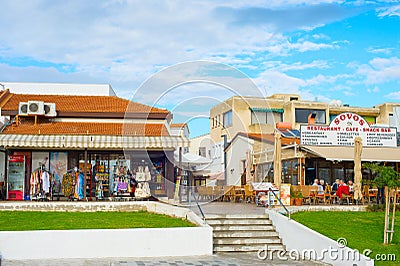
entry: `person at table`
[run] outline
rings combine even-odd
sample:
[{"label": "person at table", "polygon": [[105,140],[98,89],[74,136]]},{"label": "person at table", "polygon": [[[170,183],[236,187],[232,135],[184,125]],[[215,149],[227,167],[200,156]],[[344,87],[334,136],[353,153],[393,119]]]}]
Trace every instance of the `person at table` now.
[{"label": "person at table", "polygon": [[326,187],[326,184],[324,179],[321,179],[319,182],[321,186],[322,186],[324,191],[325,191]]},{"label": "person at table", "polygon": [[348,195],[349,195],[349,186],[342,180],[340,180],[340,182],[337,192],[336,190],[336,194],[340,199],[341,204],[342,204],[342,200],[343,194]]},{"label": "person at table", "polygon": [[331,193],[332,195],[336,194],[337,191],[339,186],[340,186],[340,181],[341,180],[337,179],[336,178],[335,183],[332,184],[331,189]]},{"label": "person at table", "polygon": [[312,186],[318,186],[319,184],[319,180],[318,179],[314,179],[314,184],[313,182]]},{"label": "person at table", "polygon": [[352,194],[354,193],[354,186],[352,181],[350,180],[348,181],[349,193]]}]

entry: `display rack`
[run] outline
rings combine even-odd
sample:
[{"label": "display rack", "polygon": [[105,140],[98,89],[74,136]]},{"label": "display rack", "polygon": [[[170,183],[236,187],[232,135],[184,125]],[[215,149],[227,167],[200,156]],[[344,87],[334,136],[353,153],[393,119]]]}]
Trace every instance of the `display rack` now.
[{"label": "display rack", "polygon": [[164,172],[163,167],[163,163],[161,162],[154,162],[153,165],[153,169],[152,167],[151,173],[152,179],[151,177],[150,187],[151,191],[154,196],[162,196],[166,194],[165,189],[165,181],[163,173]]},{"label": "display rack", "polygon": [[86,165],[86,171],[84,171],[84,163],[79,163],[79,167],[85,175],[86,181],[86,197],[91,199],[91,198],[95,196],[94,194],[92,178],[92,164],[88,163]]}]

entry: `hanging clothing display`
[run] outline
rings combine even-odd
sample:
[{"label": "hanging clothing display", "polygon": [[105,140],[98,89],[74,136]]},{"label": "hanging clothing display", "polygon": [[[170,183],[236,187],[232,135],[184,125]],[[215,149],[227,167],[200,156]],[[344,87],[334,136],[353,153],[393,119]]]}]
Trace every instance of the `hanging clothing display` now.
[{"label": "hanging clothing display", "polygon": [[41,176],[43,187],[43,189],[45,193],[49,193],[50,191],[50,176],[48,172],[44,171]]},{"label": "hanging clothing display", "polygon": [[71,173],[67,173],[63,175],[62,184],[62,192],[66,197],[70,198],[73,196],[74,192],[74,179],[75,175]]},{"label": "hanging clothing display", "polygon": [[77,198],[80,200],[84,198],[84,175],[83,173],[79,173],[77,179]]},{"label": "hanging clothing display", "polygon": [[148,166],[146,165],[144,170],[145,176],[145,181],[151,181],[151,174]]},{"label": "hanging clothing display", "polygon": [[51,197],[51,176],[49,172],[45,169],[42,166],[31,173],[30,182],[30,190],[29,188],[30,195],[30,199],[33,200],[45,200],[48,198],[46,197]]}]

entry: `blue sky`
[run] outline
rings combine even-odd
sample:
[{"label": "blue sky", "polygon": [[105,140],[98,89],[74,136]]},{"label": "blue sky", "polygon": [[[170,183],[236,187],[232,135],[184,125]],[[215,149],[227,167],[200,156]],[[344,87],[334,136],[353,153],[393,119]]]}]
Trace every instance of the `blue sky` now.
[{"label": "blue sky", "polygon": [[[174,111],[174,122],[190,122],[192,137],[208,131],[208,111],[211,106],[234,94],[217,84],[238,84],[242,89],[241,94],[268,95],[279,92],[299,93],[303,99],[325,101],[339,100],[353,106],[372,106],[385,102],[400,102],[400,3],[396,1],[341,1],[321,0],[303,1],[295,0],[243,1],[135,1],[113,0],[106,1],[14,0],[0,0],[1,15],[0,20],[0,81],[25,82],[110,83],[119,96],[167,108]],[[159,71],[171,69],[175,64],[201,60],[224,64],[228,69],[212,63],[204,71],[204,66],[179,68],[171,75],[160,75]],[[168,86],[186,78],[190,80],[202,80],[208,78],[218,82],[185,84],[171,90]],[[251,78],[258,90],[247,89],[249,85],[235,69]]]}]

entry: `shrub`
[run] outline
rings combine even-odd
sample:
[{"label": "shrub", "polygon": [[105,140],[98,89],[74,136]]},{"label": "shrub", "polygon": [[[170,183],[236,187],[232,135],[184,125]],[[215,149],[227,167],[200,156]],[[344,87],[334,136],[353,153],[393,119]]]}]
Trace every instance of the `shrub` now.
[{"label": "shrub", "polygon": [[[366,209],[367,209],[368,212],[384,212],[385,210],[385,204],[371,204],[373,205],[368,205]],[[396,211],[400,211],[400,206],[398,203],[396,206]],[[393,208],[393,204],[390,204],[390,210],[394,209]]]}]

